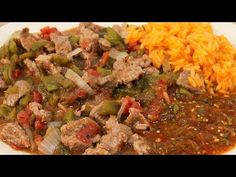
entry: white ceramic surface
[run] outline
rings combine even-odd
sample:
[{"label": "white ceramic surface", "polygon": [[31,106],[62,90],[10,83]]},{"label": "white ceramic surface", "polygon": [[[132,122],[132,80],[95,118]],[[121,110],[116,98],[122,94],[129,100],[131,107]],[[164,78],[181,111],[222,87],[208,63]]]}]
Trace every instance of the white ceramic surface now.
[{"label": "white ceramic surface", "polygon": [[[42,27],[47,26],[47,25],[56,27],[60,30],[64,30],[75,26],[78,25],[78,22],[60,23],[47,22],[33,23],[27,23],[24,22],[20,23],[9,23],[1,27],[0,28],[0,45],[2,45],[9,37],[12,33],[25,27],[29,27],[30,28],[30,32],[38,32]],[[226,36],[232,44],[236,47],[236,25],[232,23],[229,23],[215,22],[213,23],[212,23],[214,30],[216,34],[222,34]],[[14,150],[4,143],[3,144],[0,140],[0,155],[9,155],[7,154],[16,155],[24,155],[29,154],[24,152]],[[113,24],[115,23],[109,23],[105,22],[103,23],[96,23],[104,26],[108,26]],[[226,153],[227,154],[236,154],[236,148],[234,148],[234,149]],[[143,23],[139,23],[137,24],[141,24]],[[133,23],[136,24],[138,23]]]}]

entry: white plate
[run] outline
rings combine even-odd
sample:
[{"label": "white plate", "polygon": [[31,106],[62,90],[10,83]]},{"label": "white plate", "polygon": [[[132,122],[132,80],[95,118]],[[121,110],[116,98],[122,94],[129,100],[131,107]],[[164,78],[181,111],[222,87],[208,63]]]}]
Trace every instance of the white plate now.
[{"label": "white plate", "polygon": [[[25,27],[29,27],[31,33],[32,32],[38,32],[42,27],[47,26],[47,25],[56,27],[60,30],[64,30],[73,27],[74,27],[79,24],[77,23],[72,22],[68,23],[55,23],[49,22],[51,23],[45,22],[42,22],[38,23],[9,23],[5,25],[0,28],[0,45],[2,45],[9,37],[12,33]],[[214,22],[216,23],[212,23],[214,31],[217,34],[221,34],[225,35],[232,44],[236,47],[236,25],[233,23],[225,23],[219,22],[221,23]],[[21,155],[25,155],[29,153],[27,153],[13,150],[13,149],[4,143],[3,144],[0,140],[0,155],[8,154]],[[109,26],[115,24],[113,23],[109,23],[106,22],[102,23],[96,23],[105,26]],[[226,153],[227,154],[236,154],[236,148],[234,148],[234,149]],[[139,23],[137,24],[141,24],[143,23]],[[116,23],[119,24],[121,23]],[[136,24],[138,23],[133,23]]]}]

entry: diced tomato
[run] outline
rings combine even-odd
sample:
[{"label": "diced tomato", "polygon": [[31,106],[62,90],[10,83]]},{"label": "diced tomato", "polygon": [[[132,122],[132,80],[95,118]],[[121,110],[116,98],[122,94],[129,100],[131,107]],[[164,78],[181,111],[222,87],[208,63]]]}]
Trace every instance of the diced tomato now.
[{"label": "diced tomato", "polygon": [[86,39],[85,39],[81,41],[80,40],[80,44],[81,48],[86,49],[88,48],[89,44],[90,41]]},{"label": "diced tomato", "polygon": [[109,52],[104,52],[102,57],[100,61],[101,64],[104,65],[108,62],[109,58]]},{"label": "diced tomato", "polygon": [[132,101],[130,97],[126,96],[123,101],[123,104],[125,104],[125,106],[123,114],[127,115],[129,111],[130,106],[131,108],[132,102]]},{"label": "diced tomato", "polygon": [[135,50],[135,48],[138,44],[137,40],[136,42],[130,43],[128,45],[128,50],[130,51]]},{"label": "diced tomato", "polygon": [[50,29],[50,28],[51,27],[47,26],[41,29],[40,30],[42,34],[44,34],[49,33]]},{"label": "diced tomato", "polygon": [[142,110],[142,108],[139,102],[135,101],[133,101],[131,107],[129,108],[135,108],[141,110]]},{"label": "diced tomato", "polygon": [[42,95],[39,91],[34,91],[33,94],[33,100],[38,103],[42,103],[42,98],[43,100]]},{"label": "diced tomato", "polygon": [[79,98],[83,98],[87,96],[89,94],[83,89],[79,88],[78,90],[77,88],[75,92],[77,97]]},{"label": "diced tomato", "polygon": [[23,150],[24,148],[25,147],[18,146],[14,144],[10,144],[11,147],[16,150]]},{"label": "diced tomato", "polygon": [[32,111],[27,107],[26,106],[25,111],[30,117],[32,115]]},{"label": "diced tomato", "polygon": [[100,130],[97,124],[91,122],[89,123],[77,133],[77,138],[84,143],[91,143],[92,140],[90,139],[93,137],[98,133],[99,133]]},{"label": "diced tomato", "polygon": [[16,80],[21,74],[21,73],[20,69],[15,69],[12,73],[13,76]]},{"label": "diced tomato", "polygon": [[24,127],[29,127],[30,116],[31,116],[27,111],[23,110],[24,111],[20,111],[17,115],[17,119],[19,123],[20,124]]},{"label": "diced tomato", "polygon": [[126,96],[123,100],[123,104],[125,104],[125,108],[123,114],[126,114],[127,115],[129,111],[130,108],[135,108],[141,110],[142,110],[142,108],[139,102],[135,101],[134,101],[128,96]]},{"label": "diced tomato", "polygon": [[49,34],[45,34],[41,36],[43,37],[42,38],[46,40],[50,40],[50,38]]},{"label": "diced tomato", "polygon": [[88,74],[89,74],[95,77],[99,77],[101,75],[94,69],[89,69],[87,70]]},{"label": "diced tomato", "polygon": [[42,136],[37,134],[37,135],[34,136],[34,141],[37,146],[43,141],[43,137]]},{"label": "diced tomato", "polygon": [[58,29],[54,27],[51,27],[51,28],[48,26],[45,27],[41,29],[40,30],[43,35],[46,34],[48,34],[58,31]]},{"label": "diced tomato", "polygon": [[57,28],[53,27],[49,28],[51,27],[47,26],[45,27],[41,29],[40,29],[42,37],[43,38],[47,40],[50,40],[50,35],[49,37],[50,33],[56,32],[59,30]]},{"label": "diced tomato", "polygon": [[43,130],[47,128],[47,127],[46,123],[42,122],[42,121],[41,117],[36,117],[35,125],[35,129],[38,130]]}]

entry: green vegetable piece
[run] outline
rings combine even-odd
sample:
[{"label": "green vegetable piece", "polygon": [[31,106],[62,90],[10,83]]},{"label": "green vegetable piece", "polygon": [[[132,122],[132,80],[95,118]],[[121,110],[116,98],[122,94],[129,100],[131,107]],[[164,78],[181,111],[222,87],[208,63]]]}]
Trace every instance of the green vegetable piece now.
[{"label": "green vegetable piece", "polygon": [[3,45],[0,49],[0,58],[9,58],[9,50],[8,45]]},{"label": "green vegetable piece", "polygon": [[174,114],[178,114],[177,113],[180,109],[179,105],[178,104],[174,104],[173,108]]},{"label": "green vegetable piece", "polygon": [[55,150],[55,154],[66,155],[71,155],[71,153],[68,147],[64,146],[61,142],[56,148]]},{"label": "green vegetable piece", "polygon": [[109,69],[112,70],[113,69],[113,65],[116,60],[114,58],[110,57],[109,58],[109,59],[107,63],[106,63],[104,67],[105,69]]},{"label": "green vegetable piece", "polygon": [[119,110],[121,105],[119,105],[121,104],[115,101],[105,100],[102,105],[100,109],[98,110],[98,114],[102,116],[111,115],[115,115],[117,114]]},{"label": "green vegetable piece", "polygon": [[90,112],[91,112],[92,108],[90,105],[86,104],[85,103],[85,108],[83,112],[82,111],[82,116],[89,116]]},{"label": "green vegetable piece", "polygon": [[197,113],[201,115],[202,117],[205,113],[205,109],[203,107],[199,107],[201,108],[197,109]]},{"label": "green vegetable piece", "polygon": [[32,44],[31,49],[32,51],[36,51],[40,49],[46,45],[50,43],[49,42],[48,40],[41,39],[43,40],[39,40]]},{"label": "green vegetable piece", "polygon": [[54,54],[52,58],[53,61],[59,65],[67,65],[65,64],[69,63],[69,61],[66,55],[62,54]]},{"label": "green vegetable piece", "polygon": [[70,44],[73,46],[79,42],[80,38],[78,35],[73,35],[69,37]]},{"label": "green vegetable piece", "polygon": [[64,117],[64,119],[67,123],[73,120],[74,120],[74,110],[70,108],[69,108],[65,114]]},{"label": "green vegetable piece", "polygon": [[8,49],[11,55],[16,54],[17,50],[17,46],[14,40],[10,40],[8,44]]},{"label": "green vegetable piece", "polygon": [[14,86],[10,86],[5,92],[5,94],[9,94],[7,95],[18,93],[18,87]]},{"label": "green vegetable piece", "polygon": [[107,34],[103,37],[106,39],[114,46],[115,45],[119,45],[117,44],[123,43],[123,41],[119,34],[110,27],[107,28]]},{"label": "green vegetable piece", "polygon": [[70,70],[71,69],[75,72],[81,76],[83,76],[83,73],[80,69],[80,68],[73,64],[73,65],[70,66]]},{"label": "green vegetable piece", "polygon": [[57,82],[64,88],[69,88],[74,86],[73,82],[70,80],[66,78],[62,75],[59,73],[54,75],[56,82]]},{"label": "green vegetable piece", "polygon": [[49,100],[49,104],[53,106],[56,106],[59,100],[59,96],[54,92],[55,93],[50,94]]},{"label": "green vegetable piece", "polygon": [[96,70],[99,74],[101,74],[102,77],[109,75],[112,73],[112,70],[101,68],[103,67],[97,67]]},{"label": "green vegetable piece", "polygon": [[7,82],[9,85],[11,83],[13,78],[12,77],[13,65],[9,64],[7,64],[3,66],[2,74],[3,76],[3,80]]},{"label": "green vegetable piece", "polygon": [[136,97],[137,95],[141,94],[141,90],[138,88],[133,87],[135,88],[129,88],[122,86],[123,87],[119,87],[114,90],[114,95],[119,98],[126,96]]},{"label": "green vegetable piece", "polygon": [[179,93],[184,95],[191,96],[192,96],[192,93],[191,93],[186,89],[182,87],[179,88]]},{"label": "green vegetable piece", "polygon": [[29,105],[27,104],[31,101],[32,97],[30,94],[28,94],[26,95],[20,99],[19,104],[19,105],[24,106]]},{"label": "green vegetable piece", "polygon": [[34,57],[36,55],[32,52],[26,52],[22,54],[19,56],[20,61],[21,60],[23,60],[29,58],[29,59]]},{"label": "green vegetable piece", "polygon": [[13,54],[10,59],[13,63],[16,63],[18,60],[18,55],[17,54]]},{"label": "green vegetable piece", "polygon": [[9,121],[13,121],[16,120],[17,115],[17,111],[16,107],[14,107],[7,117],[8,122]]},{"label": "green vegetable piece", "polygon": [[11,111],[11,107],[7,106],[9,105],[2,104],[0,107],[0,117],[5,117],[6,118],[8,116]]},{"label": "green vegetable piece", "polygon": [[60,86],[57,82],[54,76],[50,75],[51,76],[44,76],[42,77],[42,81],[47,90],[47,91],[51,92],[52,91],[58,90]]}]

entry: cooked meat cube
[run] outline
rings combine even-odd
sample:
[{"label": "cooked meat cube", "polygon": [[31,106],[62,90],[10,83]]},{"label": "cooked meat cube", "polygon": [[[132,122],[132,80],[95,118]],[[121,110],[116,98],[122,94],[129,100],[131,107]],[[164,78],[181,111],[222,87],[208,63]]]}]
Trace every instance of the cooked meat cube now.
[{"label": "cooked meat cube", "polygon": [[108,153],[114,154],[121,150],[122,146],[127,142],[129,138],[132,134],[131,128],[123,124],[118,123],[116,117],[112,116],[106,123],[105,127],[107,131],[107,134],[101,137],[100,143],[93,149],[87,149],[84,154],[97,154],[95,153],[102,154],[110,154]]},{"label": "cooked meat cube", "polygon": [[86,149],[84,153],[82,154],[85,155],[111,155],[111,153],[105,149],[101,147],[98,147],[94,148],[90,148]]},{"label": "cooked meat cube", "polygon": [[36,77],[39,77],[40,75],[39,69],[37,67],[35,62],[29,59],[26,59],[23,61],[25,65],[26,65],[29,70],[29,71],[33,72]]},{"label": "cooked meat cube", "polygon": [[10,145],[16,146],[20,148],[29,148],[30,146],[30,142],[29,138],[23,128],[16,122],[12,123],[7,123],[3,125],[2,126],[0,130],[0,139]]},{"label": "cooked meat cube", "polygon": [[36,102],[31,102],[30,104],[29,102],[28,108],[32,111],[34,115],[40,117],[42,122],[48,122],[52,119],[52,115],[50,111],[45,111],[47,110],[42,109],[42,105]]},{"label": "cooked meat cube", "polygon": [[87,25],[81,25],[79,28],[79,35],[80,39],[79,43],[82,48],[89,52],[94,51],[96,51],[97,50],[99,45],[98,46],[99,35],[90,29],[85,26]]},{"label": "cooked meat cube", "polygon": [[82,118],[82,119],[71,121],[67,124],[62,126],[61,129],[61,140],[64,145],[69,147],[72,150],[83,150],[87,148],[92,145],[93,141],[93,138],[95,138],[97,134],[98,135],[100,131],[100,127],[96,122],[89,118]]},{"label": "cooked meat cube", "polygon": [[102,50],[107,51],[111,49],[111,45],[109,41],[103,38],[100,38],[98,42],[99,42],[99,45]]},{"label": "cooked meat cube", "polygon": [[205,89],[200,87],[194,87],[190,84],[188,79],[190,76],[190,71],[186,70],[182,72],[181,72],[179,77],[176,82],[177,84],[186,88],[190,90],[191,91],[195,92],[196,93],[201,93],[205,92]]},{"label": "cooked meat cube", "polygon": [[147,142],[144,138],[137,134],[133,134],[129,140],[129,142],[133,147],[133,149],[140,155],[147,154],[150,152],[148,152],[150,149],[150,147]]},{"label": "cooked meat cube", "polygon": [[20,81],[16,81],[14,85],[14,86],[18,88],[18,93],[12,93],[14,94],[7,95],[6,99],[4,100],[4,104],[5,103],[10,106],[14,106],[19,99],[23,96],[30,92],[32,86],[26,81],[24,80],[18,80]]},{"label": "cooked meat cube", "polygon": [[150,128],[150,124],[149,123],[139,110],[135,108],[130,108],[129,111],[130,114],[129,115],[125,121],[125,123],[131,127],[132,127],[139,130],[145,130],[149,128]]},{"label": "cooked meat cube", "polygon": [[56,53],[65,54],[67,54],[72,51],[72,47],[68,38],[68,36],[58,35],[60,34],[55,33],[51,33],[50,36],[51,40],[55,43],[55,47]]},{"label": "cooked meat cube", "polygon": [[30,51],[33,43],[35,43],[37,41],[37,37],[32,34],[29,33],[29,29],[27,28],[25,28],[21,31],[20,36],[20,41],[22,46],[28,51]]},{"label": "cooked meat cube", "polygon": [[49,71],[51,74],[55,74],[59,72],[55,65],[51,62],[51,56],[49,55],[39,55],[35,60],[37,65],[40,67],[41,67]]}]

